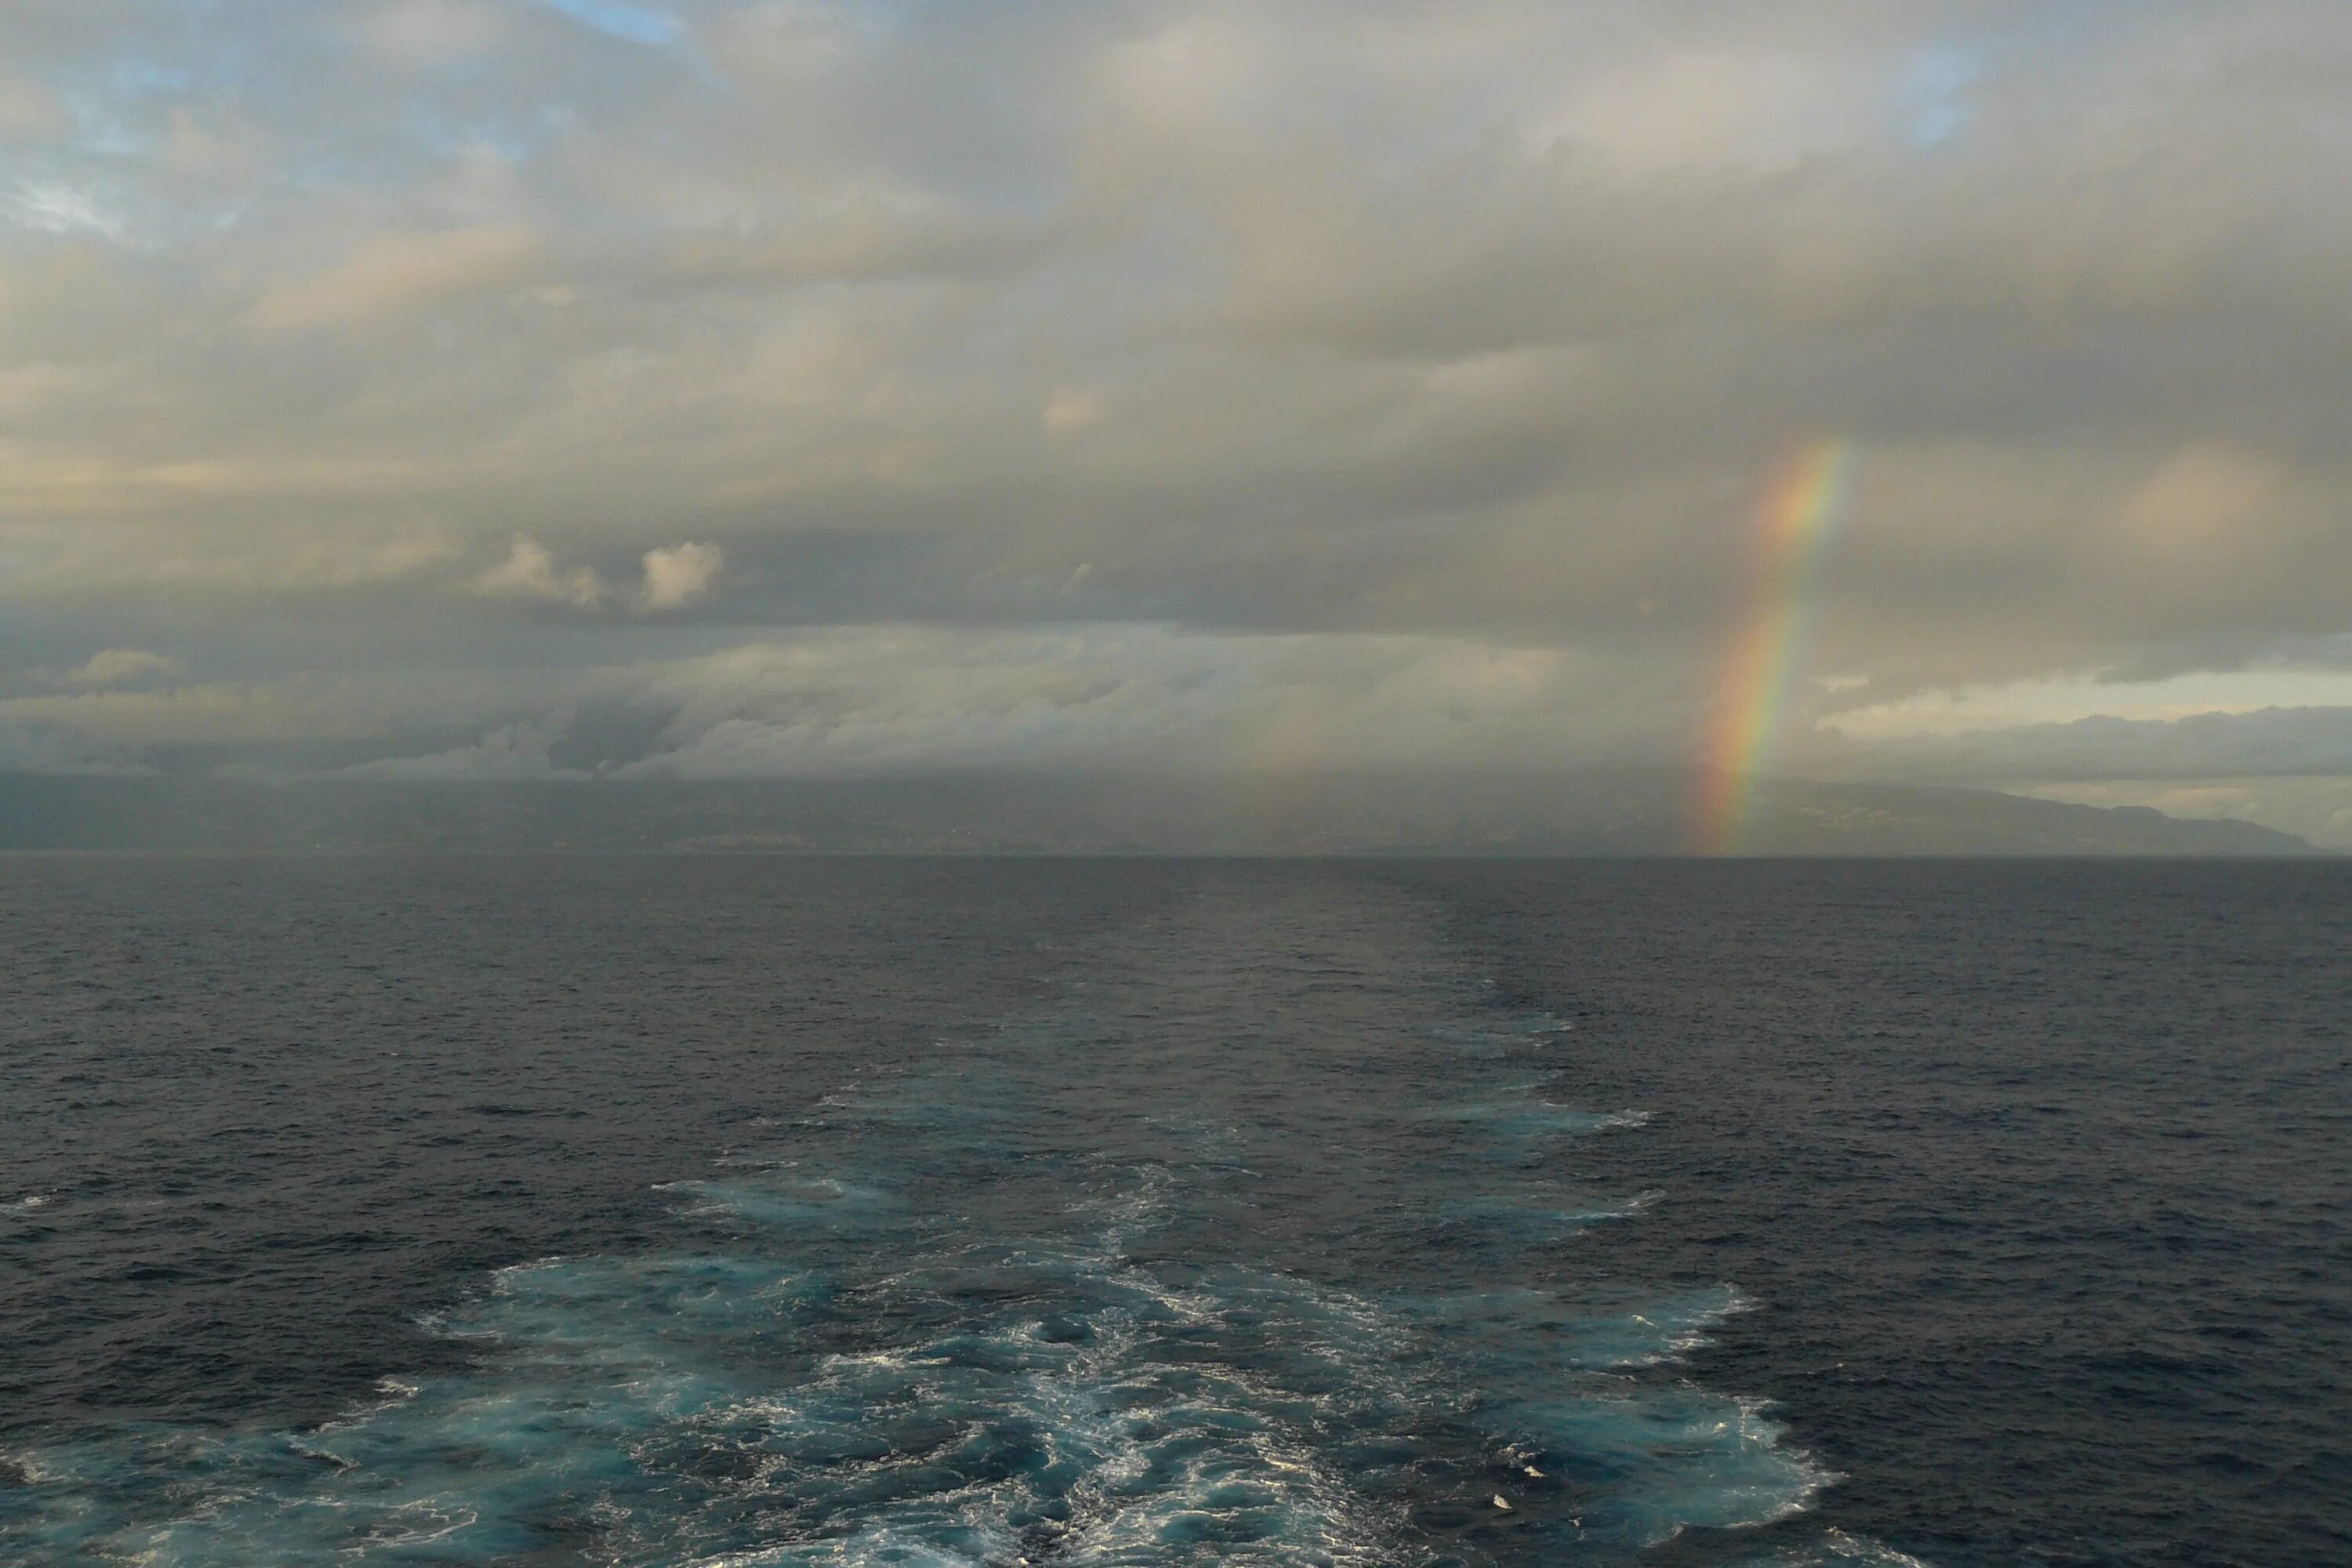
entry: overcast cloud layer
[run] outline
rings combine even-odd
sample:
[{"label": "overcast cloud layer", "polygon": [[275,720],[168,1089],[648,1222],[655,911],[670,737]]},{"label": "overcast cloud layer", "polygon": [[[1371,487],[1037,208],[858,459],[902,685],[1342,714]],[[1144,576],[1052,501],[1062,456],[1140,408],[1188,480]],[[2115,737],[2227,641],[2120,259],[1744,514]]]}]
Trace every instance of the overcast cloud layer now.
[{"label": "overcast cloud layer", "polygon": [[331,769],[388,776],[823,773],[932,768],[1659,763],[1693,756],[1717,662],[1752,587],[1752,498],[1793,445],[1833,437],[1857,453],[1852,513],[1813,580],[1815,638],[1778,763],[1814,773],[2042,787],[2260,816],[2293,774],[2292,826],[2352,842],[2352,12],[2335,5],[1700,4],[1469,0],[1422,5],[427,0],[12,0],[0,48],[0,766]]}]

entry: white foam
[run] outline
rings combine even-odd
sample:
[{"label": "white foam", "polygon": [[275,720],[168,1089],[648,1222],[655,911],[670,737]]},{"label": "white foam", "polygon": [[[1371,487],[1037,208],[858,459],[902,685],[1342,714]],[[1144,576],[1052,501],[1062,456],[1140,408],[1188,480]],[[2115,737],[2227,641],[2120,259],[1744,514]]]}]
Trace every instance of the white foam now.
[{"label": "white foam", "polygon": [[0,1450],[0,1464],[11,1466],[31,1485],[41,1485],[59,1479],[55,1471],[43,1466],[38,1457],[28,1451]]},{"label": "white foam", "polygon": [[1878,1565],[1882,1568],[1932,1568],[1925,1560],[1898,1551],[1874,1540],[1852,1536],[1833,1526],[1825,1531],[1822,1544],[1827,1551],[1837,1557]]}]

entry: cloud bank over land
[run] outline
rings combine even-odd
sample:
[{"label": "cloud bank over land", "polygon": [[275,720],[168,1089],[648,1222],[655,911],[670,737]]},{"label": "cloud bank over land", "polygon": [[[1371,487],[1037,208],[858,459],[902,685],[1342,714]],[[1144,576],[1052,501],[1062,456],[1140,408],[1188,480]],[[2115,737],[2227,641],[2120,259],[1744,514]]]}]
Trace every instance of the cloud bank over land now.
[{"label": "cloud bank over land", "polygon": [[389,770],[417,777],[608,771],[691,777],[889,769],[1679,764],[1696,754],[1726,651],[1757,591],[1756,501],[1790,449],[1833,439],[1853,456],[1843,515],[1802,587],[1803,653],[1769,763],[1827,776],[2149,792],[2294,772],[2309,801],[2352,801],[2341,714],[2352,706],[2352,19],[2329,5],[1407,3],[950,5],[745,0],[582,5],[502,0],[346,0],[169,9],[115,0],[22,0],[0,66],[0,766]]}]

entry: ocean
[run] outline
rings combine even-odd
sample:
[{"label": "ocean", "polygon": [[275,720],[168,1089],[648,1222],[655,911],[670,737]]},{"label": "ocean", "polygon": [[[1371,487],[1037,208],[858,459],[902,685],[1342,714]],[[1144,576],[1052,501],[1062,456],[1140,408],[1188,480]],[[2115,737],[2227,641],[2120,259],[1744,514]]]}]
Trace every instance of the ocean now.
[{"label": "ocean", "polygon": [[1066,1565],[1092,1564],[2317,1564],[2352,1561],[2352,866],[2310,863],[1234,861],[710,858],[184,858],[7,857],[0,865],[0,1554],[6,1564]]}]

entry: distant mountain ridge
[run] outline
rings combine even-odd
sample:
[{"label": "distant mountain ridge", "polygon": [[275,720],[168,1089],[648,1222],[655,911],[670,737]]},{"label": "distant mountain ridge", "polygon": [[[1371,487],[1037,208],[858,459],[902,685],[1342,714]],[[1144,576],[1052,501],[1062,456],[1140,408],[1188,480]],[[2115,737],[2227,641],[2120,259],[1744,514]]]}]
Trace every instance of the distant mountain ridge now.
[{"label": "distant mountain ridge", "polygon": [[[206,778],[0,774],[0,849],[184,852],[751,851],[805,853],[1655,856],[1685,852],[1685,781],[1659,773],[1564,774],[1061,778],[981,774],[892,779],[386,784],[319,781],[278,784]],[[2295,856],[2319,853],[2301,837],[2238,820],[2179,820],[2145,807],[2101,808],[1959,788],[1778,780],[1759,789],[1743,851],[1790,856]]]}]

